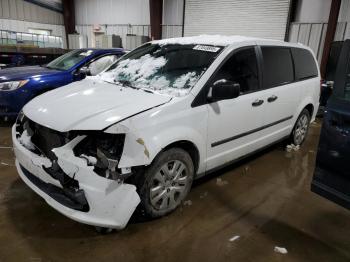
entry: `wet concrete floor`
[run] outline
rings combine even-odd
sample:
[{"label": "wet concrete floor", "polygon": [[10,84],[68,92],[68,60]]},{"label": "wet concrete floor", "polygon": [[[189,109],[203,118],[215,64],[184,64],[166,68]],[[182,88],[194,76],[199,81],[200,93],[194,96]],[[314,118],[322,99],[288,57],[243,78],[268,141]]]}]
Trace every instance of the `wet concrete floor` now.
[{"label": "wet concrete floor", "polygon": [[[305,143],[299,151],[287,153],[282,145],[278,145],[244,161],[224,169],[206,178],[196,182],[184,205],[172,214],[161,219],[139,222],[134,218],[125,230],[107,235],[100,235],[91,227],[74,222],[55,211],[21,181],[15,170],[9,127],[0,127],[0,261],[184,261],[350,261],[350,212],[310,192],[310,184],[313,172],[320,127],[319,123],[313,124]],[[289,252],[284,255],[274,252],[274,246],[285,247]],[[228,240],[235,236],[241,236],[233,242]]]}]

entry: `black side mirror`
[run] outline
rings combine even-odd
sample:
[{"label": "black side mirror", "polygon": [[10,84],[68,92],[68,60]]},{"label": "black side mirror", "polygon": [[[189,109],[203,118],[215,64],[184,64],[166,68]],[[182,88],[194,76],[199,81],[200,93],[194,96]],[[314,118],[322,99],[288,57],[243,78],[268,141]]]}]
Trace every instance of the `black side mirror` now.
[{"label": "black side mirror", "polygon": [[91,76],[91,72],[89,67],[83,66],[85,67],[83,67],[79,69],[80,73],[85,75],[86,76]]},{"label": "black side mirror", "polygon": [[232,99],[238,97],[240,93],[240,85],[241,84],[230,81],[224,79],[216,81],[212,86],[211,86],[207,97],[209,102],[214,102],[222,100]]},{"label": "black side mirror", "polygon": [[90,76],[91,74],[91,73],[89,68],[84,66],[85,67],[81,67],[81,68],[76,70],[73,74],[74,78],[77,80],[83,79],[87,76]]}]

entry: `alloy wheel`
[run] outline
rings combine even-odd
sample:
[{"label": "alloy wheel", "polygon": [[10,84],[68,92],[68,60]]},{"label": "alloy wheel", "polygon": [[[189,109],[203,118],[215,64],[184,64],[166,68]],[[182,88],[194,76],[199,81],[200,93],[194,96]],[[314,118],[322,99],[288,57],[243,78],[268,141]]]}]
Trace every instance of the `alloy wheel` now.
[{"label": "alloy wheel", "polygon": [[188,175],[188,170],[186,166],[182,161],[176,160],[171,160],[162,165],[158,172],[153,176],[152,182],[150,190],[150,202],[153,207],[158,210],[169,210],[173,209],[180,204],[183,199],[186,192],[186,188],[189,182]]},{"label": "alloy wheel", "polygon": [[300,145],[304,140],[306,136],[308,129],[309,123],[309,119],[307,115],[305,114],[303,114],[298,120],[298,122],[297,122],[294,134],[294,140],[296,145]]}]

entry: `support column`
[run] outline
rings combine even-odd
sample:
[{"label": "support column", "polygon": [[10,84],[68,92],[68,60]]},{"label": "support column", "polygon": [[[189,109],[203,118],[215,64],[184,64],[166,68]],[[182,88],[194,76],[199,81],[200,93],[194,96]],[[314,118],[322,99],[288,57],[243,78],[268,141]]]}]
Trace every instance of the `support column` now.
[{"label": "support column", "polygon": [[325,40],[321,62],[321,75],[323,79],[325,76],[326,71],[326,67],[328,60],[330,52],[331,44],[333,42],[336,30],[338,19],[339,12],[341,4],[341,0],[332,0],[329,17]]},{"label": "support column", "polygon": [[75,9],[74,0],[62,0],[63,11],[63,15],[65,30],[66,36],[67,48],[69,47],[68,36],[68,34],[72,34],[75,33]]},{"label": "support column", "polygon": [[284,41],[289,41],[290,28],[291,24],[291,23],[295,21],[295,17],[298,4],[299,4],[299,0],[290,0],[290,2],[288,14],[286,26]]},{"label": "support column", "polygon": [[150,14],[151,34],[151,39],[154,40],[161,39],[162,35],[162,26],[163,0],[149,0]]}]

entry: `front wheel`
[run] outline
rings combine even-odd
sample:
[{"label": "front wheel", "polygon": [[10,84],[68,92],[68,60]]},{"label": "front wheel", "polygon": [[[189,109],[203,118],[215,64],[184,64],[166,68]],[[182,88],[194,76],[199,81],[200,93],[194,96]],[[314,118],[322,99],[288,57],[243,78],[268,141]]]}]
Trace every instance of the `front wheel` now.
[{"label": "front wheel", "polygon": [[100,234],[108,234],[114,231],[113,230],[112,228],[108,228],[104,227],[95,226],[95,230]]},{"label": "front wheel", "polygon": [[306,109],[304,109],[299,116],[293,129],[291,136],[291,142],[295,145],[301,145],[304,141],[307,135],[309,127],[310,121],[310,114],[308,110]]},{"label": "front wheel", "polygon": [[148,217],[154,218],[163,216],[170,213],[180,205],[187,195],[190,190],[194,176],[194,167],[193,162],[189,154],[181,148],[172,148],[161,153],[153,162],[150,166],[140,178],[139,185],[139,189],[141,201],[141,208]]}]

